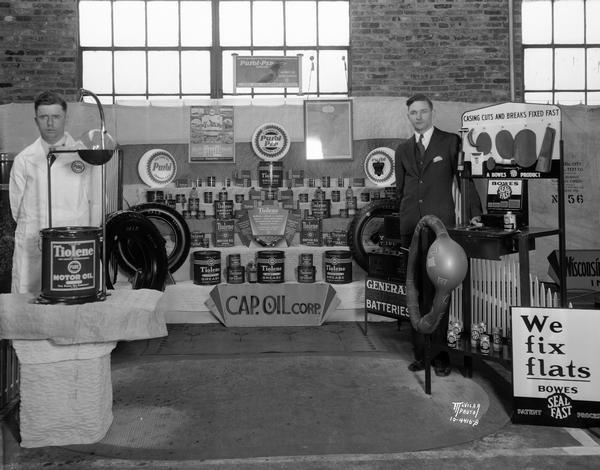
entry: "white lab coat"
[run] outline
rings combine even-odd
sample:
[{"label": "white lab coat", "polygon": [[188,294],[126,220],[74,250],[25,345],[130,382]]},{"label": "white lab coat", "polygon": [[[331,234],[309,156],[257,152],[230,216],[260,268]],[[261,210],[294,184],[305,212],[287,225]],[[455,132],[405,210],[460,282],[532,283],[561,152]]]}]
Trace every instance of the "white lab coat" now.
[{"label": "white lab coat", "polygon": [[[12,283],[11,289],[13,293],[38,293],[41,289],[41,273],[42,259],[40,229],[48,228],[48,191],[47,162],[48,144],[40,138],[16,156],[11,169],[9,185],[10,206],[13,217],[17,223],[15,234],[15,247],[13,256]],[[89,226],[98,227],[101,223],[101,167],[87,164],[75,153],[56,153],[56,159],[50,169],[51,179],[52,227],[81,226]],[[80,143],[76,143],[68,133],[54,148],[61,149],[61,144],[66,148],[83,148]]]}]

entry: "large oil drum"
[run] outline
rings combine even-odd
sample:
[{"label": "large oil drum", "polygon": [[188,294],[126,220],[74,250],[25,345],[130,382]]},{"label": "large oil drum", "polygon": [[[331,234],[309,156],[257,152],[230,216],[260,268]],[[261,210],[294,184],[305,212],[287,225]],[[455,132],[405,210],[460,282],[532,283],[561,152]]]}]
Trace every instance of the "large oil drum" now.
[{"label": "large oil drum", "polygon": [[81,303],[99,300],[101,290],[102,228],[83,226],[79,227],[59,227],[40,230],[42,246],[42,290],[39,301],[50,303]]}]

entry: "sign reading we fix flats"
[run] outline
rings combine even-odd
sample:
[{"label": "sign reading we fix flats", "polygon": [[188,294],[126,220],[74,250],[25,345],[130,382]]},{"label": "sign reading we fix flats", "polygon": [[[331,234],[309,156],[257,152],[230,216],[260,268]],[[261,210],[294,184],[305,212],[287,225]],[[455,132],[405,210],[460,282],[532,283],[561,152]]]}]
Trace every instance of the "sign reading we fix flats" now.
[{"label": "sign reading we fix flats", "polygon": [[600,313],[596,310],[535,307],[537,308],[512,307],[513,407],[513,423],[570,427],[600,427],[600,345],[595,334],[600,328]]}]

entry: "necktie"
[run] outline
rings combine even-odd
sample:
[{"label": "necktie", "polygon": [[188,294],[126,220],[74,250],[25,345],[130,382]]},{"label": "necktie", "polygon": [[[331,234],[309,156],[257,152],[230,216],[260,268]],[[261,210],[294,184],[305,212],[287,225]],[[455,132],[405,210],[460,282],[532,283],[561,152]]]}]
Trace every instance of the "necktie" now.
[{"label": "necktie", "polygon": [[419,141],[418,139],[417,146],[418,150],[420,155],[418,156],[423,157],[425,153],[425,148],[423,142],[423,134],[420,134]]}]

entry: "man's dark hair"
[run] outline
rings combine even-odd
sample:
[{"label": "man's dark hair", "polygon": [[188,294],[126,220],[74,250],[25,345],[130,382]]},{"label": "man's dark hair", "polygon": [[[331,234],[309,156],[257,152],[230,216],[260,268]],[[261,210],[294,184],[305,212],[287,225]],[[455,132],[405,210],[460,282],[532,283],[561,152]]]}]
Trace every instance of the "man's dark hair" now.
[{"label": "man's dark hair", "polygon": [[42,105],[50,105],[59,104],[62,108],[66,114],[67,108],[67,104],[64,98],[60,94],[50,91],[44,91],[36,96],[34,103],[34,110],[37,112],[38,107]]},{"label": "man's dark hair", "polygon": [[427,95],[423,94],[418,94],[411,96],[406,102],[407,107],[409,107],[415,102],[423,101],[428,103],[430,109],[433,109],[433,104],[431,100]]}]

